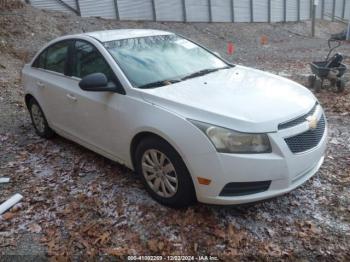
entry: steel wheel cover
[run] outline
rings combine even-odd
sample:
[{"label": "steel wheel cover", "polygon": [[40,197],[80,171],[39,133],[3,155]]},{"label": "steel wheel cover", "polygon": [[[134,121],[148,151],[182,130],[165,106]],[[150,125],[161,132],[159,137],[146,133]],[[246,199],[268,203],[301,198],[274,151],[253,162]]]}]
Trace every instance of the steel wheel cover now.
[{"label": "steel wheel cover", "polygon": [[178,177],[174,166],[168,157],[163,153],[155,149],[150,149],[145,151],[143,155],[141,160],[142,168],[142,173],[147,183],[154,192],[158,195],[162,197],[169,198],[175,195],[178,189]]}]

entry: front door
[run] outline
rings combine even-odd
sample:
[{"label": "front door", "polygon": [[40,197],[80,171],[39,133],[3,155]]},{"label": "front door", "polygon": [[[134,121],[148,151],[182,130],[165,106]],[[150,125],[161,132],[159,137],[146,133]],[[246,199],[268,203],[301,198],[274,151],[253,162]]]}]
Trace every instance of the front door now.
[{"label": "front door", "polygon": [[120,142],[119,138],[123,128],[123,105],[126,96],[111,92],[91,92],[80,89],[79,82],[84,76],[97,72],[105,74],[108,80],[114,82],[118,80],[111,68],[100,52],[92,44],[82,40],[76,40],[73,46],[71,72],[71,82],[67,91],[66,96],[70,103],[69,107],[71,112],[69,116],[71,125],[70,129],[72,134],[85,143],[97,148],[101,151],[120,158]]}]

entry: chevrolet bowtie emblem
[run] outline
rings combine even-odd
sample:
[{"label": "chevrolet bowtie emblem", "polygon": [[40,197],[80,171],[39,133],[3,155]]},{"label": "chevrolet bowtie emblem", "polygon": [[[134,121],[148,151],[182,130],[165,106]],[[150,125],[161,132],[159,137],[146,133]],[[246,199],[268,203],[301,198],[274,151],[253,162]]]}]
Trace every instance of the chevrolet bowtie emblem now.
[{"label": "chevrolet bowtie emblem", "polygon": [[316,129],[317,127],[318,121],[317,123],[317,118],[314,116],[309,116],[305,119],[308,121],[309,127],[311,129]]}]

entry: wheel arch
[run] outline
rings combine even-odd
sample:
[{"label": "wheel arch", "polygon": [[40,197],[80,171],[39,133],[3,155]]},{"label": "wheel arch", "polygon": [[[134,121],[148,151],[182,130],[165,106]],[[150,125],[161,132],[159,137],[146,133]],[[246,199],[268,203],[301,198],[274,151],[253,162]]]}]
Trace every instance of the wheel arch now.
[{"label": "wheel arch", "polygon": [[188,166],[187,160],[184,156],[180,149],[176,146],[174,142],[169,139],[166,135],[160,134],[151,130],[143,130],[145,131],[140,131],[135,134],[132,139],[130,145],[129,151],[131,163],[131,167],[135,170],[135,152],[137,148],[137,147],[142,140],[148,137],[154,137],[162,140],[169,144],[179,155],[184,163],[185,163],[186,167],[191,174],[191,170]]},{"label": "wheel arch", "polygon": [[130,153],[129,151],[131,162],[132,167],[135,171],[135,163],[136,159],[135,158],[135,154],[137,147],[140,143],[143,140],[149,137],[154,137],[158,139],[160,139],[164,141],[173,147],[178,153],[181,157],[181,155],[175,147],[166,139],[160,135],[150,131],[141,131],[134,135],[134,136],[131,141],[130,146]]},{"label": "wheel arch", "polygon": [[23,100],[25,100],[25,104],[27,108],[28,110],[29,108],[29,101],[32,99],[36,100],[34,96],[32,94],[28,93],[25,95],[25,99]]},{"label": "wheel arch", "polygon": [[181,151],[178,147],[174,145],[173,141],[168,141],[171,139],[167,139],[162,135],[152,131],[141,131],[134,135],[134,136],[131,141],[130,146],[130,156],[131,164],[133,169],[136,170],[135,165],[136,163],[135,154],[137,147],[142,140],[147,138],[149,137],[153,137],[162,140],[168,144],[177,152],[179,156],[182,160],[189,174],[191,179],[194,192],[194,196],[197,200],[197,188],[196,188],[194,179],[191,173],[191,169],[190,169],[188,164]]}]

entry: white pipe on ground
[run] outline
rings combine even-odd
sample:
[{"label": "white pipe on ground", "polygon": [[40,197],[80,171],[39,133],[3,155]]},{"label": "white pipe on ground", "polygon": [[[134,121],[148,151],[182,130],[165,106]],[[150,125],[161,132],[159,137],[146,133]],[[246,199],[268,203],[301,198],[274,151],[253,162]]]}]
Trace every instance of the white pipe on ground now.
[{"label": "white pipe on ground", "polygon": [[0,215],[2,214],[16,204],[23,198],[23,196],[19,194],[16,194],[14,195],[9,199],[0,205]]},{"label": "white pipe on ground", "polygon": [[8,183],[10,180],[10,178],[5,177],[1,177],[0,180],[0,184],[3,183]]}]

